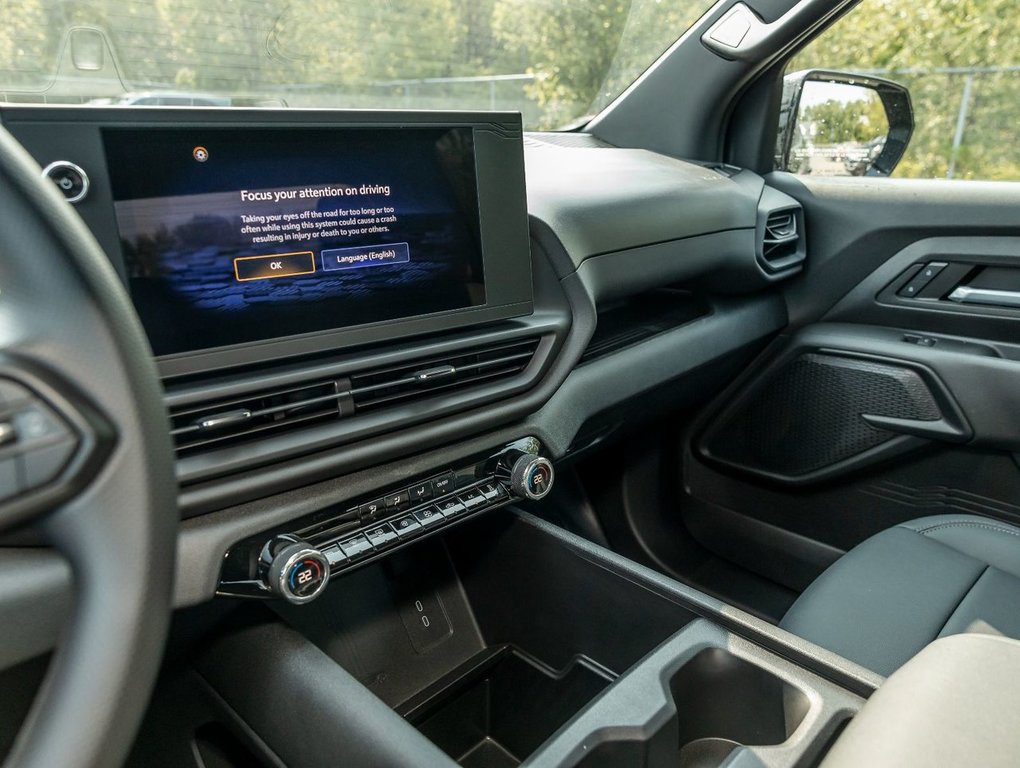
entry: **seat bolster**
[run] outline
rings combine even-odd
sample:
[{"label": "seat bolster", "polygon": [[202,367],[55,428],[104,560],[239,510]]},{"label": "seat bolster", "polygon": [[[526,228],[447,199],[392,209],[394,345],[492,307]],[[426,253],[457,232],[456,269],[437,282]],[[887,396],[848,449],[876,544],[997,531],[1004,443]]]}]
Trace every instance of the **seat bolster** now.
[{"label": "seat bolster", "polygon": [[874,536],[853,549],[823,573],[801,596],[791,608],[781,625],[785,629],[883,675],[889,675],[936,637],[986,569],[985,563],[907,527],[895,527]]},{"label": "seat bolster", "polygon": [[899,527],[911,530],[1014,576],[1020,578],[1020,528],[986,518],[969,515],[938,515],[919,519],[903,524]]}]

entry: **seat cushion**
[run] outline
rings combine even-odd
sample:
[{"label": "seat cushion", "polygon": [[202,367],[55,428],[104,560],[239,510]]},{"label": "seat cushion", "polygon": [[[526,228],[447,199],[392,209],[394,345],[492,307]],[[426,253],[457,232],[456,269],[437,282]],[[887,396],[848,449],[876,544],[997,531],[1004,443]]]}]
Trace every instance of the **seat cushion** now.
[{"label": "seat cushion", "polygon": [[823,573],[792,606],[780,626],[789,631],[845,657],[879,674],[889,675],[937,637],[965,632],[986,624],[1003,635],[1020,639],[1020,528],[977,516],[948,515],[922,518],[879,533],[851,550]]}]

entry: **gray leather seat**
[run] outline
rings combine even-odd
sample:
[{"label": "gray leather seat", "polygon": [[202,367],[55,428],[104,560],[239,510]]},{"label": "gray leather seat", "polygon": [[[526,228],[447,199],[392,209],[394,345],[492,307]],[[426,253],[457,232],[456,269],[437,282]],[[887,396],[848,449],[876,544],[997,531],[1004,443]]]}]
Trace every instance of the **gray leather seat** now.
[{"label": "gray leather seat", "polygon": [[918,519],[879,533],[851,550],[823,573],[794,603],[780,626],[882,675],[889,675],[937,637],[965,632],[982,621],[1008,637],[1020,638],[1020,528],[986,518],[964,515],[945,515]]}]

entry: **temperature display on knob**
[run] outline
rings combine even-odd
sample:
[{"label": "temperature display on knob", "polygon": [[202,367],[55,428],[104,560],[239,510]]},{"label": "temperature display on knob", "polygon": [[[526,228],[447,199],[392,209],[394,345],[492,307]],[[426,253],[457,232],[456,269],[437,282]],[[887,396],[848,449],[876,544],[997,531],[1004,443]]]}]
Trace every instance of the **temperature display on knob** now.
[{"label": "temperature display on knob", "polygon": [[510,475],[511,486],[516,495],[523,498],[533,500],[539,500],[545,497],[551,491],[554,478],[553,466],[548,459],[534,454],[522,454],[513,464]]},{"label": "temperature display on knob", "polygon": [[549,484],[551,477],[550,469],[546,466],[540,464],[532,467],[530,473],[525,479],[530,495],[535,496],[544,496]]},{"label": "temperature display on knob", "polygon": [[260,556],[260,576],[267,589],[273,594],[295,604],[306,603],[317,597],[325,588],[330,578],[330,567],[328,561],[321,551],[294,537],[284,536],[268,542]]},{"label": "temperature display on knob", "polygon": [[328,571],[318,559],[309,557],[299,561],[291,567],[288,579],[291,594],[300,598],[314,595],[318,590],[327,576]]}]

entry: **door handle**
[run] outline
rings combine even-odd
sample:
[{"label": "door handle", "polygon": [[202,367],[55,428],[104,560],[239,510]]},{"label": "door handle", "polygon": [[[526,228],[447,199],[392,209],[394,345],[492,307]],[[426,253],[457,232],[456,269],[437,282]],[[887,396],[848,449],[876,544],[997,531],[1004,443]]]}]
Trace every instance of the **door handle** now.
[{"label": "door handle", "polygon": [[861,414],[861,418],[874,428],[890,432],[909,435],[930,440],[935,440],[952,443],[967,443],[973,436],[970,429],[945,418],[932,421],[896,418],[871,414]]},{"label": "door handle", "polygon": [[948,296],[949,300],[964,304],[973,304],[1012,307],[1020,308],[1020,292],[1004,290],[977,288],[972,288],[964,286],[959,286]]}]

